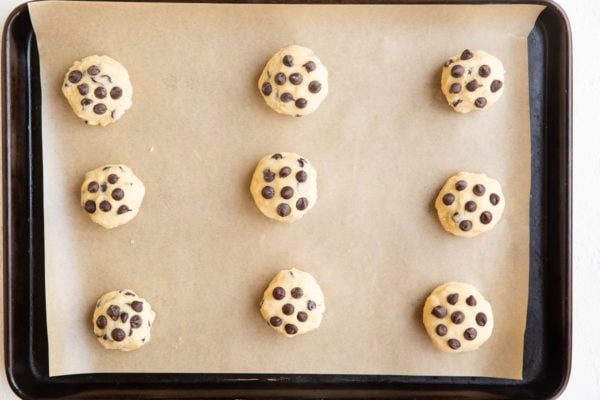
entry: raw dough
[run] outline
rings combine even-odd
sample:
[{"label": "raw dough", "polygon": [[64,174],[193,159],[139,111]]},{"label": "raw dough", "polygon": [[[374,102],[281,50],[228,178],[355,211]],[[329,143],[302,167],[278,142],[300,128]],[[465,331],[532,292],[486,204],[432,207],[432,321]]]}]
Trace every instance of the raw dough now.
[{"label": "raw dough", "polygon": [[278,51],[267,63],[258,82],[258,88],[266,102],[276,112],[293,116],[302,116],[307,115],[315,111],[327,95],[328,91],[328,72],[326,68],[310,49],[295,45],[291,45]]},{"label": "raw dough", "polygon": [[145,188],[143,184],[133,173],[130,168],[124,165],[105,165],[87,173],[81,188],[81,205],[90,216],[93,221],[106,228],[112,228],[126,223],[133,219],[139,211],[145,192]]},{"label": "raw dough", "polygon": [[494,323],[491,305],[487,301],[474,287],[469,284],[457,282],[449,282],[436,288],[426,300],[423,310],[423,321],[425,328],[435,347],[442,351],[456,353],[476,350],[491,336]]},{"label": "raw dough", "polygon": [[323,292],[312,275],[297,269],[281,270],[272,280],[263,295],[260,305],[261,314],[271,327],[280,333],[288,337],[297,336],[318,328],[321,322],[325,308]]},{"label": "raw dough", "polygon": [[435,202],[439,220],[444,228],[449,232],[457,236],[470,238],[492,229],[500,221],[505,205],[505,201],[499,182],[482,174],[462,172],[451,177],[442,188]]},{"label": "raw dough", "polygon": [[257,166],[251,181],[250,190],[257,206],[265,216],[283,222],[292,222],[298,220],[314,206],[317,199],[317,173],[308,160],[295,153],[283,153],[268,154],[261,159]]},{"label": "raw dough", "polygon": [[444,65],[441,80],[441,88],[450,106],[456,111],[462,113],[467,113],[473,110],[480,110],[487,109],[499,99],[504,89],[504,68],[500,60],[489,54],[480,50],[472,52],[467,49],[462,54],[451,58]]},{"label": "raw dough", "polygon": [[92,321],[95,336],[105,349],[117,349],[123,351],[129,351],[137,349],[150,341],[150,331],[155,317],[155,313],[147,301],[137,296],[132,290],[126,289],[107,293],[97,301]]},{"label": "raw dough", "polygon": [[132,105],[132,88],[127,70],[118,62],[110,57],[93,55],[85,58],[80,61],[76,61],[66,74],[63,82],[62,91],[76,115],[90,125],[100,125],[105,126],[119,119]]}]

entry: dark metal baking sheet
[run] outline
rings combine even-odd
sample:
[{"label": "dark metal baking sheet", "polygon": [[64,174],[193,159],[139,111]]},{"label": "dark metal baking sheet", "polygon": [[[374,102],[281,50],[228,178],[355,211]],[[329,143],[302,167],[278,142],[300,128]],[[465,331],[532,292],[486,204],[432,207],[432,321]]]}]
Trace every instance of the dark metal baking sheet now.
[{"label": "dark metal baking sheet", "polygon": [[[528,38],[529,62],[532,165],[530,212],[530,281],[522,380],[469,377],[280,374],[85,374],[49,378],[48,370],[48,351],[45,308],[41,114],[39,63],[36,41],[27,7],[23,5],[14,10],[5,25],[2,54],[4,243],[5,364],[9,382],[16,393],[25,398],[107,398],[111,397],[162,398],[266,397],[371,398],[377,397],[444,398],[553,398],[564,389],[570,372],[571,352],[571,265],[572,75],[571,36],[568,21],[562,10],[550,1],[483,1],[428,0],[422,1],[288,1],[288,3],[407,4],[498,4],[525,3],[546,5]],[[274,1],[229,1],[270,3]]]}]

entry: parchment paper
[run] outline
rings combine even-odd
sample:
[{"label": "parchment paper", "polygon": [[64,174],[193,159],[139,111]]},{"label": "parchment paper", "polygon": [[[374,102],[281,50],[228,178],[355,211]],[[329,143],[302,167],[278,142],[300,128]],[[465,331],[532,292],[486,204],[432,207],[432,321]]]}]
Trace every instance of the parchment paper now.
[{"label": "parchment paper", "polygon": [[[94,372],[233,372],[461,375],[520,378],[528,289],[530,150],[526,37],[542,6],[361,6],[116,4],[110,3],[40,2],[29,5],[39,47],[43,96],[44,194],[46,286],[50,376]],[[452,355],[435,351],[419,319],[423,301],[433,288],[449,279],[473,283],[492,302],[496,324],[492,338],[476,353]],[[255,83],[266,61],[278,48],[295,43],[312,48],[330,70],[330,94],[314,115],[301,118],[282,117],[266,107]],[[104,128],[88,126],[75,117],[59,91],[64,74],[74,60],[93,54],[107,54],[128,68],[134,89],[133,106],[118,123]],[[262,155],[280,151],[294,151],[309,159],[319,172],[319,202],[302,220],[290,225],[267,220],[255,207],[248,189],[252,171]],[[439,189],[449,176],[462,170],[486,173],[502,182],[507,204],[503,219],[493,231],[472,239],[459,239],[442,230],[432,204]],[[261,318],[257,305],[269,280],[279,269],[295,267],[312,273],[325,291],[327,312],[319,330],[290,340],[276,334]],[[501,100],[488,110],[459,116],[449,108],[438,88],[442,63],[465,48],[484,49],[503,60],[506,70],[506,89]],[[109,162],[129,165],[148,188],[141,212],[130,224],[108,231],[92,223],[79,205],[79,189],[85,172]],[[93,303],[106,291],[131,288],[147,299],[158,313],[150,344],[127,354],[102,349],[91,331]]]}]

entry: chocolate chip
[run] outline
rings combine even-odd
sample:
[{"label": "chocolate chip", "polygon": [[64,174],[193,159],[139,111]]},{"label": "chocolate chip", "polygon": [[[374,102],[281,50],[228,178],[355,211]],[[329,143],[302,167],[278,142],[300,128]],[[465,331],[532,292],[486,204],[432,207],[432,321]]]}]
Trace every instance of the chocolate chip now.
[{"label": "chocolate chip", "polygon": [[435,332],[436,330],[437,335],[444,337],[447,333],[447,327],[443,324],[438,324],[436,327]]},{"label": "chocolate chip", "polygon": [[274,188],[270,186],[266,186],[262,189],[261,193],[264,199],[270,199],[274,197],[275,193]]},{"label": "chocolate chip", "polygon": [[125,312],[123,312],[120,314],[120,318],[123,323],[125,323],[127,320],[129,316],[129,314]]},{"label": "chocolate chip", "polygon": [[272,87],[270,83],[268,82],[264,82],[262,85],[261,89],[262,93],[266,96],[269,96],[272,92]]},{"label": "chocolate chip", "polygon": [[136,329],[141,327],[143,322],[142,318],[138,315],[133,315],[130,320],[130,327]]},{"label": "chocolate chip", "polygon": [[472,201],[468,201],[465,205],[465,210],[469,212],[473,212],[477,209],[477,205],[476,202]]},{"label": "chocolate chip", "polygon": [[308,314],[305,312],[301,311],[297,313],[297,319],[301,322],[305,322],[308,318]]},{"label": "chocolate chip", "polygon": [[485,64],[480,66],[478,72],[480,76],[485,78],[489,76],[491,73],[491,69],[487,64],[486,66]]},{"label": "chocolate chip", "polygon": [[455,100],[452,104],[453,107],[457,107],[461,102],[462,104],[462,99],[459,99]]},{"label": "chocolate chip", "polygon": [[105,316],[101,315],[96,319],[96,326],[101,329],[104,329],[107,325],[107,320]]},{"label": "chocolate chip", "polygon": [[294,193],[294,192],[293,188],[287,186],[283,188],[282,189],[280,193],[281,197],[285,199],[289,199],[293,197]]},{"label": "chocolate chip", "polygon": [[119,328],[114,328],[111,333],[111,337],[116,341],[119,342],[124,340],[126,336],[126,334],[123,330]]},{"label": "chocolate chip", "polygon": [[458,293],[452,293],[447,296],[447,299],[446,299],[449,304],[454,305],[458,302],[459,297]]},{"label": "chocolate chip", "polygon": [[477,332],[475,328],[469,328],[464,331],[464,338],[470,341],[474,340],[477,336]]},{"label": "chocolate chip", "polygon": [[456,182],[455,185],[456,190],[461,191],[467,188],[468,184],[467,182],[463,180],[460,180]]},{"label": "chocolate chip", "polygon": [[471,59],[474,55],[470,50],[466,49],[462,52],[461,56],[461,60],[467,60]]},{"label": "chocolate chip", "polygon": [[129,209],[127,205],[122,205],[118,208],[117,213],[119,215],[124,214],[124,213],[132,211],[133,210]]},{"label": "chocolate chip", "polygon": [[106,113],[107,109],[106,105],[102,103],[97,103],[93,108],[94,113],[100,115]]},{"label": "chocolate chip", "polygon": [[99,205],[100,210],[104,212],[107,212],[111,210],[112,206],[110,202],[105,200],[103,200]]},{"label": "chocolate chip", "polygon": [[122,190],[123,189],[117,188],[112,191],[111,195],[114,200],[119,201],[123,199],[124,197],[124,191]]},{"label": "chocolate chip", "polygon": [[94,94],[97,98],[101,99],[105,98],[107,96],[107,92],[105,88],[103,87],[98,87],[94,90]]},{"label": "chocolate chip", "polygon": [[299,198],[296,203],[296,208],[301,211],[305,210],[308,207],[309,203],[307,198],[301,197],[303,198]]},{"label": "chocolate chip", "polygon": [[81,105],[85,107],[86,106],[93,104],[93,100],[92,100],[88,98],[83,98],[80,103],[81,103]]},{"label": "chocolate chip", "polygon": [[318,81],[311,81],[308,86],[309,91],[314,94],[319,93],[322,87],[321,83]]},{"label": "chocolate chip", "polygon": [[286,294],[286,292],[284,288],[280,287],[275,287],[277,288],[274,288],[272,293],[273,297],[277,300],[280,300],[284,298]]},{"label": "chocolate chip", "polygon": [[317,306],[315,302],[311,300],[308,300],[307,303],[307,309],[311,311],[315,309],[316,309]]},{"label": "chocolate chip", "polygon": [[446,68],[450,66],[453,62],[453,61],[454,60],[450,59],[448,60],[444,63],[444,67]]},{"label": "chocolate chip", "polygon": [[470,295],[466,300],[466,304],[470,306],[474,306],[478,303],[477,302],[474,296]]},{"label": "chocolate chip", "polygon": [[107,188],[107,184],[105,183],[103,183],[102,182],[101,187],[102,192],[106,192]]},{"label": "chocolate chip", "polygon": [[69,72],[68,78],[69,82],[73,83],[74,84],[80,81],[83,75],[81,71],[76,70]]},{"label": "chocolate chip", "polygon": [[455,94],[461,93],[460,92],[462,88],[461,84],[457,83],[453,83],[450,87],[449,92]]},{"label": "chocolate chip", "polygon": [[78,92],[83,96],[87,95],[89,92],[89,86],[86,84],[84,83],[77,86]]},{"label": "chocolate chip", "polygon": [[474,103],[477,108],[483,108],[486,106],[487,102],[486,98],[482,97],[480,97],[476,99]]},{"label": "chocolate chip", "polygon": [[481,223],[486,225],[490,223],[492,221],[493,217],[492,213],[488,211],[485,211],[481,213],[480,217],[480,221]]},{"label": "chocolate chip", "polygon": [[306,107],[307,105],[307,100],[303,98],[298,98],[295,102],[295,106],[300,109],[302,109]]},{"label": "chocolate chip", "polygon": [[480,326],[485,326],[487,322],[487,317],[485,313],[481,312],[477,314],[475,320],[476,318],[476,323]]},{"label": "chocolate chip", "polygon": [[100,68],[95,65],[91,65],[87,70],[88,74],[94,76],[100,73]]},{"label": "chocolate chip", "polygon": [[142,312],[143,310],[143,302],[139,301],[134,301],[131,303],[131,307],[134,311],[138,312]]},{"label": "chocolate chip", "polygon": [[271,325],[275,327],[279,327],[282,323],[282,319],[276,316],[272,316],[269,321]]},{"label": "chocolate chip", "polygon": [[286,324],[285,326],[285,330],[289,335],[293,335],[297,333],[298,332],[298,328],[293,324]]},{"label": "chocolate chip", "polygon": [[447,343],[448,343],[448,345],[451,349],[456,350],[461,347],[461,344],[459,340],[455,339],[449,339]]},{"label": "chocolate chip", "polygon": [[454,311],[451,315],[451,321],[456,324],[460,324],[465,321],[465,316],[463,312],[459,311]]},{"label": "chocolate chip", "polygon": [[272,182],[275,178],[275,173],[273,172],[269,169],[265,169],[263,172],[263,177],[266,182]]},{"label": "chocolate chip", "polygon": [[437,306],[433,308],[431,313],[436,317],[439,318],[444,318],[447,314],[447,309],[444,307],[440,305]]},{"label": "chocolate chip", "polygon": [[303,168],[307,162],[307,161],[302,158],[300,158],[296,161],[298,161],[299,166]]},{"label": "chocolate chip", "polygon": [[464,220],[459,223],[459,227],[461,230],[466,232],[472,229],[472,222],[468,220]]},{"label": "chocolate chip", "polygon": [[485,186],[481,184],[475,184],[473,188],[473,193],[478,196],[482,196],[485,194],[486,190]]},{"label": "chocolate chip", "polygon": [[451,75],[455,78],[460,78],[464,73],[465,72],[463,67],[460,65],[456,65],[452,67],[451,71]]},{"label": "chocolate chip", "polygon": [[453,194],[449,193],[448,193],[444,195],[442,199],[443,202],[446,206],[450,206],[455,201],[455,197]]},{"label": "chocolate chip", "polygon": [[290,55],[285,55],[283,58],[283,64],[289,67],[292,67],[293,65],[293,57]]},{"label": "chocolate chip", "polygon": [[282,167],[279,172],[279,176],[282,178],[284,178],[290,175],[292,171],[290,167]]},{"label": "chocolate chip", "polygon": [[503,85],[502,81],[498,80],[495,80],[491,83],[490,88],[491,92],[494,93],[501,89]]},{"label": "chocolate chip", "polygon": [[301,298],[304,294],[303,289],[299,287],[296,287],[292,289],[291,292],[292,297],[297,299]]},{"label": "chocolate chip", "polygon": [[280,96],[280,100],[285,103],[289,102],[293,100],[293,96],[289,93],[288,92],[285,92]]},{"label": "chocolate chip", "polygon": [[483,86],[476,81],[478,80],[471,80],[471,81],[467,83],[466,87],[468,91],[472,92]]},{"label": "chocolate chip", "polygon": [[303,79],[301,74],[298,73],[294,73],[288,76],[290,77],[288,78],[291,83],[295,85],[299,85],[302,83]]},{"label": "chocolate chip", "polygon": [[92,200],[87,200],[85,203],[84,207],[87,212],[91,214],[95,212],[96,210],[96,205],[94,201]]},{"label": "chocolate chip", "polygon": [[500,198],[498,194],[494,193],[492,193],[489,198],[490,203],[495,206],[500,202]]},{"label": "chocolate chip", "polygon": [[284,203],[280,203],[277,207],[276,212],[277,210],[277,214],[281,217],[285,217],[287,216],[291,213],[291,209],[289,205]]},{"label": "chocolate chip", "polygon": [[307,175],[305,171],[298,171],[296,175],[296,180],[301,183],[306,181],[307,179]]},{"label": "chocolate chip", "polygon": [[122,96],[122,92],[123,93],[121,88],[117,86],[116,86],[112,88],[110,92],[110,97],[115,100],[120,98]]},{"label": "chocolate chip", "polygon": [[107,310],[106,313],[113,321],[117,321],[120,315],[120,307],[116,305],[110,305]]},{"label": "chocolate chip", "polygon": [[303,65],[303,66],[307,71],[309,73],[315,70],[317,66],[316,65],[313,61],[309,61],[304,64]]},{"label": "chocolate chip", "polygon": [[280,153],[276,153],[274,154],[273,154],[271,158],[277,160],[282,159],[283,157]]},{"label": "chocolate chip", "polygon": [[106,340],[104,341],[108,340],[108,337],[105,333],[103,336],[103,340]]},{"label": "chocolate chip", "polygon": [[99,185],[97,182],[93,181],[89,183],[87,189],[90,193],[96,193],[99,189]]},{"label": "chocolate chip", "polygon": [[286,315],[291,315],[293,314],[295,309],[293,305],[288,303],[287,303],[282,306],[282,312]]},{"label": "chocolate chip", "polygon": [[[132,336],[133,332],[133,331],[130,327],[128,336]],[[145,339],[142,339],[142,343],[144,340]]]},{"label": "chocolate chip", "polygon": [[107,179],[109,183],[114,184],[118,182],[119,178],[119,176],[115,174],[110,174]]},{"label": "chocolate chip", "polygon": [[129,296],[135,296],[135,293],[128,291],[124,293],[126,294],[124,295]]},{"label": "chocolate chip", "polygon": [[274,78],[274,82],[279,85],[283,85],[286,81],[286,77],[284,73],[282,72],[280,72],[276,74]]}]

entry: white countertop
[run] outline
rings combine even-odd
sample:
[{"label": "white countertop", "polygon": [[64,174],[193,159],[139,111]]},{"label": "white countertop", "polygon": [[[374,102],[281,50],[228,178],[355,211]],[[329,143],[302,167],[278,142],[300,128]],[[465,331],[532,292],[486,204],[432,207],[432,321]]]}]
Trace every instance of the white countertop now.
[{"label": "white countertop", "polygon": [[[600,184],[596,185],[600,172],[600,48],[598,44],[600,36],[600,0],[554,0],[564,8],[570,20],[573,37],[574,67],[573,71],[574,81],[574,155],[573,238],[574,242],[573,251],[573,362],[569,384],[560,399],[585,399],[600,398],[600,318],[597,319],[593,310],[600,305],[600,291],[597,286],[600,282],[600,207],[594,207],[600,198]],[[4,21],[12,9],[26,1],[20,0],[2,0],[0,7],[0,21]],[[0,373],[0,399],[16,399],[8,385],[5,374]],[[4,358],[3,333],[3,307],[0,308],[0,360]],[[3,285],[0,284],[0,303],[1,297]],[[4,279],[0,273],[0,282]]]}]

